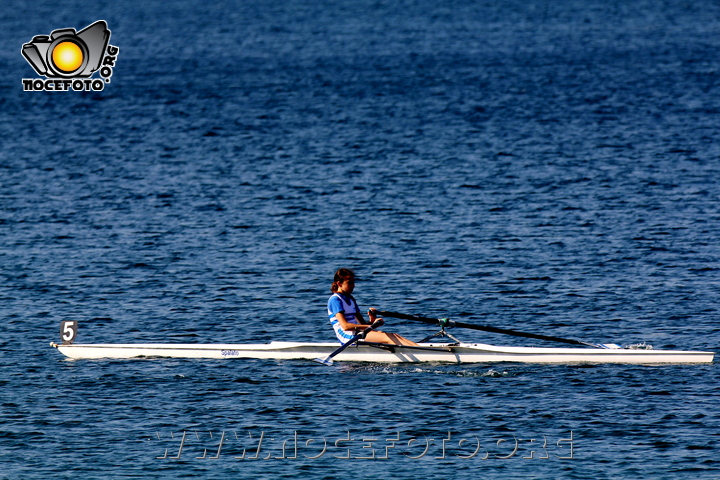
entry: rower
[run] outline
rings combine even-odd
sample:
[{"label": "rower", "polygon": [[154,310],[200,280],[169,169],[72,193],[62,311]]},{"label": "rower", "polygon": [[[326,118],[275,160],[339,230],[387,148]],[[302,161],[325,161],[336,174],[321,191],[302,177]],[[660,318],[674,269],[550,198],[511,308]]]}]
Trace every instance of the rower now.
[{"label": "rower", "polygon": [[[351,269],[341,268],[335,273],[331,289],[333,293],[328,302],[328,317],[339,341],[344,343],[351,339],[360,331],[368,329],[369,325],[364,319],[352,294],[355,286],[356,277]],[[381,343],[399,345],[418,346],[418,344],[398,334],[373,330],[364,338],[368,342]],[[369,309],[368,314],[372,324],[378,318],[374,309]]]}]

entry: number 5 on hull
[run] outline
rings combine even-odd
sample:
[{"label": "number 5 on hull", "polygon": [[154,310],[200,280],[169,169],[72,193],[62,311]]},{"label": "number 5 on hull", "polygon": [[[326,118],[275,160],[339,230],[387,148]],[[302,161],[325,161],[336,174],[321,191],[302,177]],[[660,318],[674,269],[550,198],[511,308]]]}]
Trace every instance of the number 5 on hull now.
[{"label": "number 5 on hull", "polygon": [[75,339],[77,334],[77,330],[78,326],[77,321],[62,321],[60,329],[60,335],[64,346],[72,344]]}]

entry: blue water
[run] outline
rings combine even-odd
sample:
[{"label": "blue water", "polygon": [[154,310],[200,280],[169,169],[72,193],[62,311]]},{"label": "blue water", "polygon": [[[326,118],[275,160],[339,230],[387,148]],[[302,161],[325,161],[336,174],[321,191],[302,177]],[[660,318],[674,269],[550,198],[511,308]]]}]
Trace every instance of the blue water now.
[{"label": "blue water", "polygon": [[[338,364],[330,369],[306,361],[205,360],[68,361],[47,344],[58,339],[61,320],[79,321],[78,342],[263,342],[271,340],[332,341],[324,310],[334,269],[352,267],[360,276],[355,295],[362,305],[598,342],[649,343],[655,347],[718,351],[720,274],[720,94],[720,5],[713,1],[364,1],[176,1],[66,2],[6,0],[0,14],[0,201],[0,394],[1,479],[238,478],[425,478],[707,479],[720,477],[720,376],[717,366],[551,366],[519,364],[423,365]],[[102,92],[23,92],[21,79],[38,77],[19,52],[23,43],[59,28],[80,28],[106,19],[119,53],[112,77]],[[528,346],[533,340],[454,330],[462,340]],[[418,340],[433,331],[430,327],[394,320],[385,328]]]}]

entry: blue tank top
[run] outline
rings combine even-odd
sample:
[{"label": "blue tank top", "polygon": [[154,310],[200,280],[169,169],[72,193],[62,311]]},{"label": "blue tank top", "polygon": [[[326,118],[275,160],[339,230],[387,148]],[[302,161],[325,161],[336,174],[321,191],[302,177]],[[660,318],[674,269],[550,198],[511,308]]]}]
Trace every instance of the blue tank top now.
[{"label": "blue tank top", "polygon": [[338,323],[335,315],[339,312],[345,313],[344,314],[346,321],[350,323],[359,324],[355,315],[358,311],[358,306],[354,299],[345,296],[339,293],[336,293],[331,296],[328,302],[328,316],[331,324]]}]

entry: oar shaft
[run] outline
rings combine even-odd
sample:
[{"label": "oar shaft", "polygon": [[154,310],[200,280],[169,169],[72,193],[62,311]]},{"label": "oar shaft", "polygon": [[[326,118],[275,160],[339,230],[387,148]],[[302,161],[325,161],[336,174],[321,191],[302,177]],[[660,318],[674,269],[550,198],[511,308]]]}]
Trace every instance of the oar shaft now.
[{"label": "oar shaft", "polygon": [[332,365],[332,358],[334,357],[343,351],[349,346],[359,340],[364,339],[369,332],[384,325],[384,319],[378,318],[367,328],[360,331],[354,336],[349,340],[333,352],[327,357],[324,360],[319,358],[314,360],[320,363],[327,365]]},{"label": "oar shaft", "polygon": [[446,327],[457,327],[502,334],[520,337],[537,339],[577,345],[581,345],[598,347],[594,344],[577,340],[518,331],[489,326],[479,325],[453,321],[443,318],[433,318],[386,311],[376,311],[376,315],[416,321]]}]

